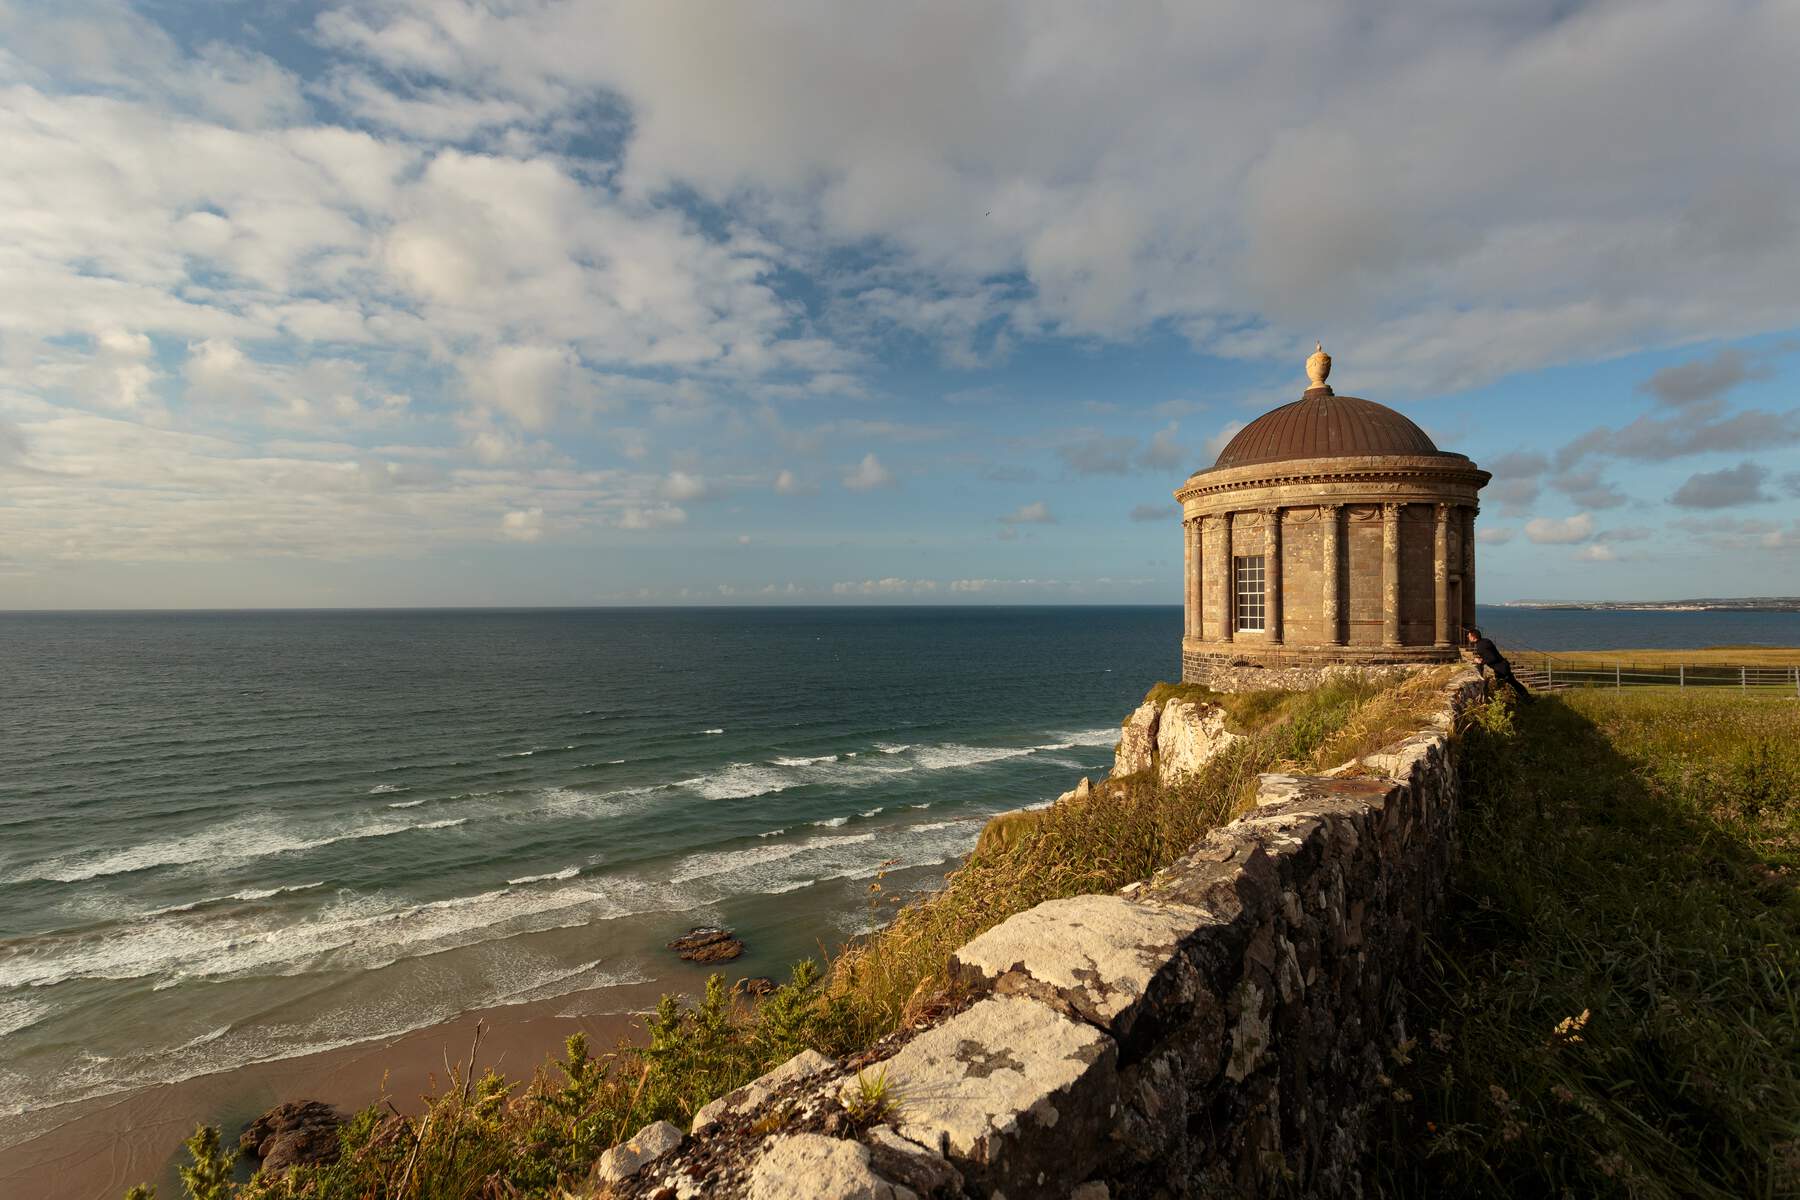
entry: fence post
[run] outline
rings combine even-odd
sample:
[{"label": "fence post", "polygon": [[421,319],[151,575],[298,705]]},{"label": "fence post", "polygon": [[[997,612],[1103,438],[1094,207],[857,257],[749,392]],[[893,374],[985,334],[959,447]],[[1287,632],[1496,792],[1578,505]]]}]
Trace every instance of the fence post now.
[{"label": "fence post", "polygon": [[[1546,658],[1546,668],[1547,676],[1546,691],[1553,690],[1554,684],[1554,669],[1553,660]],[[1797,680],[1800,680],[1800,669],[1797,669]]]},{"label": "fence post", "polygon": [[1740,667],[1740,691],[1747,691],[1747,667]]},{"label": "fence post", "polygon": [[1685,689],[1685,665],[1678,665],[1678,675],[1679,683],[1678,685],[1681,690]]},{"label": "fence post", "polygon": [[1615,661],[1615,690],[1620,690],[1622,687],[1620,671],[1621,671],[1620,665]]}]

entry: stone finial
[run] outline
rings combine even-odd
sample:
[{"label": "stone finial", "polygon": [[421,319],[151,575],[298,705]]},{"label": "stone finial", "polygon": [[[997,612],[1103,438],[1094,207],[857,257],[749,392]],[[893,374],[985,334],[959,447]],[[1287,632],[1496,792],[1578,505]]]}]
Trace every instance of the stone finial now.
[{"label": "stone finial", "polygon": [[1332,359],[1322,348],[1322,342],[1316,342],[1315,352],[1307,359],[1306,366],[1311,386],[1315,388],[1325,387],[1331,369]]}]

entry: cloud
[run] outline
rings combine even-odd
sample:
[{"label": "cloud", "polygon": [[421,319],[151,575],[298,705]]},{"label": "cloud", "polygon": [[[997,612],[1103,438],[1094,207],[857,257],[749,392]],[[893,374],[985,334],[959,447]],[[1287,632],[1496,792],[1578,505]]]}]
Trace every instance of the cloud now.
[{"label": "cloud", "polygon": [[1654,536],[1654,530],[1641,526],[1629,526],[1602,530],[1595,534],[1595,540],[1599,542],[1618,542],[1646,540]]},{"label": "cloud", "polygon": [[1601,478],[1599,470],[1591,467],[1560,472],[1551,478],[1551,484],[1568,496],[1573,503],[1582,508],[1603,510],[1623,506],[1629,499],[1609,482]]},{"label": "cloud", "polygon": [[0,416],[0,468],[22,463],[26,456],[28,445],[24,431],[15,423]]},{"label": "cloud", "polygon": [[711,495],[707,481],[700,476],[683,471],[676,470],[670,472],[664,479],[661,485],[661,492],[668,500],[680,503],[704,499]]},{"label": "cloud", "polygon": [[1746,460],[1736,467],[1693,474],[1670,496],[1670,503],[1682,508],[1714,509],[1768,501],[1774,499],[1762,490],[1769,475],[1768,469]]},{"label": "cloud", "polygon": [[643,506],[631,505],[623,508],[618,512],[615,522],[619,529],[639,532],[664,529],[684,524],[687,519],[686,511],[676,505]]},{"label": "cloud", "polygon": [[1781,412],[1752,409],[1726,415],[1721,399],[1692,400],[1670,417],[1642,416],[1618,429],[1595,429],[1569,442],[1556,456],[1558,466],[1568,468],[1589,455],[1658,462],[1701,453],[1758,450],[1800,443],[1800,409]]},{"label": "cloud", "polygon": [[1575,557],[1578,561],[1595,562],[1610,562],[1616,560],[1617,555],[1610,545],[1596,543],[1583,546],[1576,552]]},{"label": "cloud", "polygon": [[1122,475],[1131,472],[1138,442],[1135,437],[1089,432],[1058,447],[1056,452],[1070,471],[1078,475]]},{"label": "cloud", "polygon": [[997,519],[1003,524],[1014,526],[1024,524],[1054,524],[1057,520],[1050,512],[1045,501],[1035,501],[1022,506],[1014,512],[1002,516]]},{"label": "cloud", "polygon": [[1494,526],[1483,526],[1477,530],[1476,539],[1479,544],[1503,545],[1512,541],[1517,534],[1517,530],[1510,527]]},{"label": "cloud", "polygon": [[1569,544],[1583,542],[1592,536],[1594,523],[1590,513],[1579,513],[1566,518],[1535,518],[1527,522],[1524,527],[1525,536],[1529,541],[1539,544]]},{"label": "cloud", "polygon": [[1243,421],[1231,420],[1215,433],[1206,439],[1203,445],[1203,450],[1207,465],[1212,465],[1230,442],[1246,426]]},{"label": "cloud", "polygon": [[1768,367],[1753,363],[1742,350],[1725,347],[1710,357],[1658,370],[1640,385],[1640,389],[1665,404],[1677,407],[1718,397],[1746,380],[1767,378]]},{"label": "cloud", "polygon": [[1160,522],[1173,520],[1180,515],[1180,508],[1170,502],[1160,504],[1141,504],[1133,507],[1128,516],[1133,522]]},{"label": "cloud", "polygon": [[860,581],[845,581],[833,583],[831,591],[835,595],[877,595],[910,594],[935,591],[939,585],[933,580],[916,580],[892,577],[878,579],[867,579]]},{"label": "cloud", "polygon": [[507,512],[502,519],[502,534],[508,539],[535,543],[541,537],[544,529],[544,514],[541,508]]},{"label": "cloud", "polygon": [[891,471],[881,463],[874,453],[870,451],[857,465],[846,472],[842,479],[843,487],[855,491],[867,491],[892,486],[896,480]]},{"label": "cloud", "polygon": [[801,482],[792,470],[784,469],[777,473],[773,485],[773,489],[777,494],[786,495],[796,495],[808,493],[817,490],[814,486]]},{"label": "cloud", "polygon": [[1507,513],[1514,514],[1527,511],[1541,493],[1541,477],[1550,465],[1546,455],[1529,451],[1516,451],[1499,456],[1485,465],[1494,478],[1485,490],[1487,495],[1500,504]]},{"label": "cloud", "polygon": [[1174,421],[1167,426],[1153,435],[1138,460],[1143,467],[1154,470],[1165,471],[1179,470],[1187,465],[1189,450],[1174,440],[1178,427]]}]

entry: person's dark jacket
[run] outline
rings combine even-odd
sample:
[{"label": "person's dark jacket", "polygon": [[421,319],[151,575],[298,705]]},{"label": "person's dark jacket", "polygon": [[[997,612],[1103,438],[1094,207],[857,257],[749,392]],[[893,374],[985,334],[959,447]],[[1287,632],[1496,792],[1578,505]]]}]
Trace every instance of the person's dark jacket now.
[{"label": "person's dark jacket", "polygon": [[1507,660],[1502,656],[1493,642],[1485,637],[1480,637],[1472,644],[1471,649],[1483,666],[1494,669],[1508,665]]}]

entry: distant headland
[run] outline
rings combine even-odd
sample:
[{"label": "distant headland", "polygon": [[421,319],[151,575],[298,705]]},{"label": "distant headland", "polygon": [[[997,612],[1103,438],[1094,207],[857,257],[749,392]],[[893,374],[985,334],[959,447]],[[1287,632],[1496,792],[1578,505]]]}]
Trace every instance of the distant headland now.
[{"label": "distant headland", "polygon": [[1499,607],[1553,610],[1624,611],[1642,612],[1715,611],[1800,612],[1800,596],[1773,596],[1769,597],[1702,598],[1662,601],[1561,601],[1519,600],[1502,603]]}]

